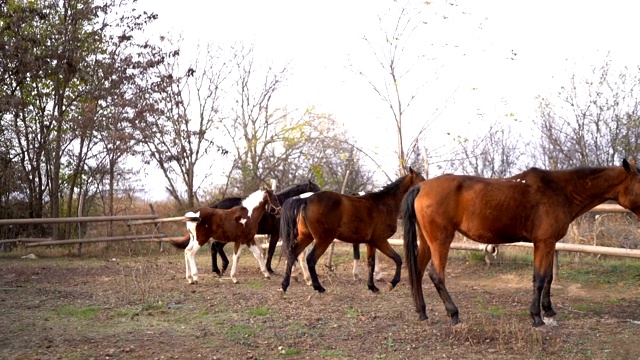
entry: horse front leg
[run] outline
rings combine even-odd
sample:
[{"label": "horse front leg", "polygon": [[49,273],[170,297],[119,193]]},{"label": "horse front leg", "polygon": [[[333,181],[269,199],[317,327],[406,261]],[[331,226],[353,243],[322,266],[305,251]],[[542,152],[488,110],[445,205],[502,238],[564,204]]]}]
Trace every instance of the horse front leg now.
[{"label": "horse front leg", "polygon": [[256,242],[252,242],[249,247],[249,249],[253,254],[255,259],[258,261],[260,269],[266,279],[270,279],[270,274],[267,269],[263,258],[261,249],[254,243]]},{"label": "horse front leg", "polygon": [[555,242],[534,242],[534,263],[533,286],[533,296],[530,308],[530,312],[533,322],[532,327],[539,327],[545,325],[545,323],[541,316],[541,306],[545,312],[545,315],[550,317],[556,314],[551,305],[550,294],[550,289],[553,277],[553,259],[555,248]]},{"label": "horse front leg", "polygon": [[238,259],[241,253],[241,247],[239,242],[235,242],[234,245],[233,261],[230,276],[232,280],[233,283],[236,284],[238,283],[238,279],[236,277]]}]

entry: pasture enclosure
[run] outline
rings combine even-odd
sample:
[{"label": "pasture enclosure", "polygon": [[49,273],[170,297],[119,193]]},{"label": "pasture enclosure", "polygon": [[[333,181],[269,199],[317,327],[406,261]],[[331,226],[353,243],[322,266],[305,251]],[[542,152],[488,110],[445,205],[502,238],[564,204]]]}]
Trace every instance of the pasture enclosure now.
[{"label": "pasture enclosure", "polygon": [[430,320],[417,322],[404,269],[400,283],[393,291],[371,294],[364,281],[351,278],[351,249],[347,246],[336,246],[333,272],[318,266],[318,274],[326,285],[327,293],[319,295],[302,283],[292,283],[284,300],[277,297],[284,264],[275,262],[276,274],[269,280],[263,278],[250,255],[241,256],[239,270],[240,283],[234,285],[228,277],[218,278],[208,270],[208,253],[198,254],[201,273],[200,285],[188,285],[185,279],[182,251],[169,247],[162,253],[141,244],[131,244],[138,252],[114,249],[104,253],[97,244],[87,244],[83,258],[60,255],[62,248],[33,248],[39,258],[34,260],[20,259],[17,251],[1,255],[0,312],[0,359],[158,359],[191,358],[216,359],[415,359],[440,358],[473,359],[577,359],[636,359],[640,353],[637,335],[640,330],[640,267],[635,260],[596,260],[590,257],[575,260],[563,254],[562,279],[554,283],[554,300],[558,307],[558,325],[542,331],[531,328],[527,308],[530,295],[531,266],[519,261],[489,267],[481,260],[461,252],[453,253],[448,271],[449,287],[464,314],[462,327],[453,330],[431,283],[427,280],[424,284]]}]

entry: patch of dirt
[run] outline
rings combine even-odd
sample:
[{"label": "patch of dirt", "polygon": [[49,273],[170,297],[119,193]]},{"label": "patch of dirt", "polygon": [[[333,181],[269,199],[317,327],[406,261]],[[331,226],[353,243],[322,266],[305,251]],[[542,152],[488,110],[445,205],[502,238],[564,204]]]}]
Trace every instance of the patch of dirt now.
[{"label": "patch of dirt", "polygon": [[[157,255],[95,258],[40,258],[33,260],[1,257],[0,288],[0,359],[272,359],[276,358],[299,359],[337,358],[342,359],[400,359],[449,358],[466,359],[597,358],[640,358],[640,288],[634,283],[576,283],[560,278],[551,288],[558,326],[533,329],[528,312],[531,296],[531,268],[469,264],[461,257],[452,257],[447,269],[447,286],[459,309],[463,325],[452,328],[441,302],[427,276],[424,284],[429,320],[420,322],[415,311],[404,271],[402,281],[392,292],[385,291],[386,283],[378,282],[381,293],[374,294],[367,290],[364,264],[360,266],[360,280],[353,280],[349,246],[337,246],[334,257],[335,271],[325,269],[326,256],[321,259],[318,272],[326,293],[318,294],[302,282],[293,282],[282,300],[278,296],[283,269],[282,262],[270,279],[264,279],[253,257],[244,253],[238,267],[239,284],[233,284],[228,276],[221,279],[211,273],[207,247],[198,254],[197,261],[201,276],[199,285],[188,285],[184,275],[183,253],[173,249]],[[388,279],[391,271],[385,263]]]}]

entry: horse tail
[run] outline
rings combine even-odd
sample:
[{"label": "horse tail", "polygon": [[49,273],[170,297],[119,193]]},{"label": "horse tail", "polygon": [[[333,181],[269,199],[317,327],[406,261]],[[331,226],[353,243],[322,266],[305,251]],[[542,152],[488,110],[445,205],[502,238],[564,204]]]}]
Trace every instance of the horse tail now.
[{"label": "horse tail", "polygon": [[416,215],[414,203],[417,196],[420,190],[420,186],[415,186],[408,191],[403,200],[401,206],[403,222],[404,234],[403,240],[408,273],[414,301],[417,305],[419,302],[417,297],[420,295],[422,274],[419,274],[418,255],[418,249],[416,225]]},{"label": "horse tail", "polygon": [[280,218],[280,236],[282,240],[282,251],[288,259],[297,243],[298,232],[297,225],[297,220],[300,213],[304,207],[307,201],[307,198],[296,198],[289,198],[282,206]]},{"label": "horse tail", "polygon": [[190,241],[190,237],[189,234],[186,234],[182,239],[176,240],[170,240],[170,243],[174,246],[179,249],[186,249]]},{"label": "horse tail", "polygon": [[[176,240],[170,240],[170,243],[179,249],[186,249],[189,244],[190,240],[190,236],[188,232],[182,239]],[[198,213],[189,212],[185,214],[184,218],[186,223],[192,222],[199,223],[201,220],[199,211]],[[188,225],[187,223],[187,227],[189,227]]]}]

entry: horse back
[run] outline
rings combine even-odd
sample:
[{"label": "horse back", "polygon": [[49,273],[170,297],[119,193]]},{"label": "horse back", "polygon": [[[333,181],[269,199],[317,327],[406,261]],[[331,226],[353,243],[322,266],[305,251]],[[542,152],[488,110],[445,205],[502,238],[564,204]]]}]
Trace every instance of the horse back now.
[{"label": "horse back", "polygon": [[540,186],[542,180],[534,176],[504,179],[490,179],[472,176],[454,175],[444,175],[421,183],[420,192],[415,201],[415,208],[422,226],[442,229],[448,232],[458,231],[469,238],[479,242],[496,244],[508,242],[531,241],[533,229],[539,229],[538,224],[546,222],[550,216],[563,216],[562,211],[554,214],[549,206],[544,206],[547,201],[563,201],[559,199],[549,199]]},{"label": "horse back", "polygon": [[397,225],[397,214],[391,214],[386,206],[381,207],[370,197],[345,195],[329,191],[319,191],[308,199],[303,215],[306,226],[316,236],[339,239],[346,242],[362,243],[375,238],[388,238],[395,233]]}]

